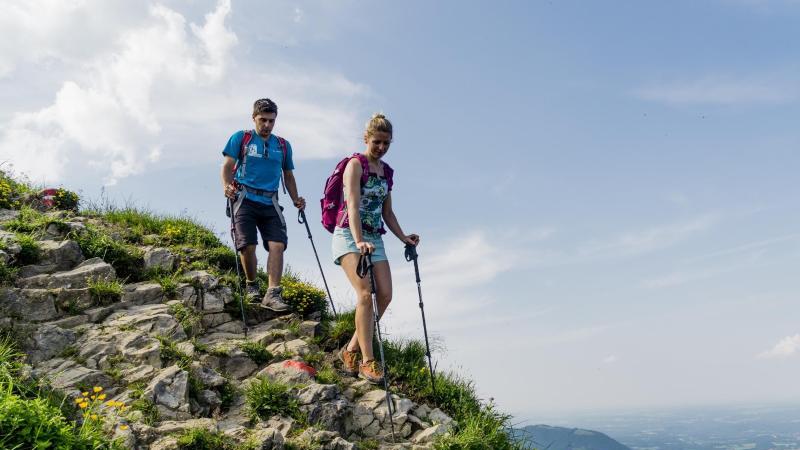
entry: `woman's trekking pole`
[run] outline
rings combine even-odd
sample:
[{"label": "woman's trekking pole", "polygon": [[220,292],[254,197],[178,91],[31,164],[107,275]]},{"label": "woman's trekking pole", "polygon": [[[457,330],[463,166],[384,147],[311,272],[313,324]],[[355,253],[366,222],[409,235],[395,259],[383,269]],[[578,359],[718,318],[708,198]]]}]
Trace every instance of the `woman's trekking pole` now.
[{"label": "woman's trekking pole", "polygon": [[381,363],[382,367],[384,385],[386,396],[386,401],[391,427],[392,439],[395,443],[395,435],[393,419],[393,403],[389,389],[388,382],[388,374],[385,360],[380,323],[377,301],[376,288],[376,284],[373,270],[374,266],[370,254],[368,253],[365,255],[361,255],[358,264],[358,274],[362,279],[365,275],[369,274],[371,290],[371,296],[374,322],[377,333]]},{"label": "woman's trekking pole", "polygon": [[421,281],[419,273],[418,260],[418,255],[416,250],[416,246],[410,244],[406,244],[405,249],[405,257],[407,261],[413,261],[419,298],[419,307],[421,312],[426,348],[426,355],[428,359],[429,365],[430,376],[433,398],[436,399],[436,395],[434,377],[434,372],[432,364],[431,354],[426,323],[424,308],[421,291]]},{"label": "woman's trekking pole", "polygon": [[[247,338],[248,332],[248,328],[245,315],[244,294],[242,287],[241,279],[240,258],[239,251],[236,245],[235,213],[234,208],[234,200],[229,198],[228,199],[227,211],[231,219],[231,236],[235,252],[236,268],[238,293],[244,331],[245,339]],[[244,195],[241,191],[238,195]]]},{"label": "woman's trekking pole", "polygon": [[334,317],[338,318],[335,308],[331,294],[329,290],[325,276],[322,268],[309,226],[306,219],[305,213],[303,209],[298,211],[298,222],[305,225],[307,231],[308,237],[311,243],[315,256],[323,281],[330,303]]}]

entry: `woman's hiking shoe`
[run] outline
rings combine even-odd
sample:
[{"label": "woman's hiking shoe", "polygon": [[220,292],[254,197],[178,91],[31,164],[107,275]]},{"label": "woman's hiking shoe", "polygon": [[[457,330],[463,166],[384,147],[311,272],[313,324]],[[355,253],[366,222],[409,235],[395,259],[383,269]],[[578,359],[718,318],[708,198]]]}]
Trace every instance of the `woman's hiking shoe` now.
[{"label": "woman's hiking shoe", "polygon": [[269,287],[261,303],[261,307],[276,312],[289,312],[291,308],[288,304],[284,303],[282,297],[282,287]]},{"label": "woman's hiking shoe", "polygon": [[245,289],[245,298],[247,302],[252,303],[256,303],[256,304],[260,302],[260,291],[258,282],[247,282]]},{"label": "woman's hiking shoe", "polygon": [[359,377],[367,381],[372,384],[377,384],[382,382],[384,376],[383,372],[380,367],[379,363],[375,359],[363,362],[359,366],[359,371],[358,373]]},{"label": "woman's hiking shoe", "polygon": [[360,353],[359,351],[351,352],[347,350],[345,345],[338,353],[339,358],[342,363],[344,372],[345,372],[352,376],[356,376],[359,372],[359,365],[358,360]]}]

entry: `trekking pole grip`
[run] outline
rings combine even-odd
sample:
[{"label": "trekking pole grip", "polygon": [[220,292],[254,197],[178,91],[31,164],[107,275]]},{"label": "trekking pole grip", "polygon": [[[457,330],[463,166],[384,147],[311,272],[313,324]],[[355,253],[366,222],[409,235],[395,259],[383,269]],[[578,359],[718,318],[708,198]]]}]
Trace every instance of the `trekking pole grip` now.
[{"label": "trekking pole grip", "polygon": [[405,257],[407,261],[413,261],[414,265],[415,274],[417,283],[421,282],[418,265],[418,255],[416,250],[416,246],[411,244],[406,244],[405,249]]}]

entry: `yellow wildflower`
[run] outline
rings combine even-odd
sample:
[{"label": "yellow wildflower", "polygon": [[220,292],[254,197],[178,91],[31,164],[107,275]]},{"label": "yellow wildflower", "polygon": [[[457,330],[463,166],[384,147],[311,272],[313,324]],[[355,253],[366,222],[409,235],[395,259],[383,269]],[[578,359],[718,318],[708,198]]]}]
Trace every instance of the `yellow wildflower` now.
[{"label": "yellow wildflower", "polygon": [[124,424],[120,426],[120,429],[123,430],[123,431],[128,429],[129,428],[128,425],[124,425]]},{"label": "yellow wildflower", "polygon": [[84,408],[88,407],[88,402],[83,402],[79,404],[79,407],[82,409],[86,409]]},{"label": "yellow wildflower", "polygon": [[90,398],[92,399],[90,400],[94,400],[96,399],[96,395],[92,395]]},{"label": "yellow wildflower", "polygon": [[98,397],[99,400],[104,400],[106,398],[106,394],[100,394]]},{"label": "yellow wildflower", "polygon": [[87,397],[88,397],[89,393],[88,395],[88,392],[82,392],[82,396]]},{"label": "yellow wildflower", "polygon": [[98,419],[98,415],[97,414],[93,414],[89,417],[93,420],[97,420]]},{"label": "yellow wildflower", "polygon": [[97,393],[101,392],[103,389],[103,388],[99,386],[95,386],[93,389],[94,392]]},{"label": "yellow wildflower", "polygon": [[78,398],[75,399],[75,403],[78,404],[83,402],[84,401],[83,398],[78,397]]}]

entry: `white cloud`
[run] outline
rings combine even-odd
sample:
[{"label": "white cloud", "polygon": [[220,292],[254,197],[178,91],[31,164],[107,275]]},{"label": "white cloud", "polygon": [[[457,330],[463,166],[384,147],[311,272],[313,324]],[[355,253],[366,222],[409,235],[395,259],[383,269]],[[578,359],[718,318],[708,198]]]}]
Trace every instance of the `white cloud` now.
[{"label": "white cloud", "polygon": [[789,103],[798,99],[798,89],[795,83],[789,83],[783,80],[773,79],[736,80],[725,77],[708,77],[700,79],[660,84],[655,84],[635,90],[635,95],[641,99],[675,105],[704,105],[771,104]]},{"label": "white cloud", "polygon": [[800,352],[800,334],[796,334],[792,336],[787,336],[780,340],[773,348],[758,355],[761,358],[784,358],[792,356],[796,353]]},{"label": "white cloud", "polygon": [[609,355],[604,358],[603,358],[602,362],[605,364],[612,364],[618,361],[618,357],[614,355]]},{"label": "white cloud", "polygon": [[705,214],[684,222],[674,223],[643,230],[625,233],[605,242],[592,242],[581,247],[578,251],[578,256],[582,259],[615,256],[633,256],[647,253],[669,247],[711,228],[718,220],[715,214]]},{"label": "white cloud", "polygon": [[[322,68],[291,66],[258,49],[258,58],[234,50],[240,39],[232,30],[230,0],[219,0],[215,8],[204,16],[202,23],[188,23],[184,15],[161,4],[142,5],[144,18],[133,23],[121,21],[119,29],[96,45],[87,42],[89,56],[70,53],[55,67],[65,75],[52,104],[33,111],[15,111],[7,122],[0,124],[0,160],[10,162],[15,170],[41,182],[59,182],[71,175],[102,177],[107,184],[142,171],[157,162],[162,167],[216,161],[221,147],[233,131],[250,126],[249,109],[255,98],[270,96],[278,102],[281,112],[276,132],[291,140],[297,159],[333,156],[358,143],[361,125],[357,117],[363,98],[369,94],[368,88]],[[91,0],[69,3],[71,10],[59,9],[64,20],[45,21],[45,28],[64,34],[81,34],[85,25],[80,19],[99,6]],[[0,49],[0,66],[17,66],[20,77],[27,59]],[[33,40],[31,55],[59,54],[59,48]],[[20,35],[37,26],[34,20],[21,20],[16,26]],[[25,6],[18,6],[23,19],[32,13]],[[106,19],[117,20],[116,14],[107,13]],[[98,29],[93,35],[100,35],[108,30]]]}]

